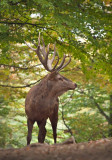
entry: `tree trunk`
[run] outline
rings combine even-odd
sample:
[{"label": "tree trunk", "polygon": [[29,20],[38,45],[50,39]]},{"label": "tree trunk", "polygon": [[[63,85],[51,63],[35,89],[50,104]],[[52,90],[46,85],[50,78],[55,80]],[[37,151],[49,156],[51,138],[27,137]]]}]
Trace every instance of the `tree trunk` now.
[{"label": "tree trunk", "polygon": [[109,117],[110,120],[109,121],[109,137],[112,137],[112,95],[110,95],[110,105],[109,112],[110,116],[109,114],[110,119]]}]

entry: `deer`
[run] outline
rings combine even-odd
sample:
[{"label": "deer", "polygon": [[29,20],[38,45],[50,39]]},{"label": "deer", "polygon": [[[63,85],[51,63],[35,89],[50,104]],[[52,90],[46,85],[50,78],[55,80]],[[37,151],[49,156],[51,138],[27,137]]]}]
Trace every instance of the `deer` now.
[{"label": "deer", "polygon": [[[49,118],[52,127],[53,133],[54,143],[56,143],[57,135],[58,112],[59,104],[59,98],[57,98],[66,92],[66,91],[70,90],[74,90],[77,86],[78,85],[60,74],[59,72],[69,64],[71,60],[71,56],[69,56],[69,60],[65,63],[66,55],[64,54],[63,58],[60,64],[59,63],[59,56],[56,50],[55,43],[54,45],[54,49],[53,53],[52,58],[48,58],[49,54],[49,43],[46,50],[45,44],[43,38],[43,36],[40,40],[40,35],[39,33],[38,42],[38,46],[37,44],[33,42],[33,44],[37,47],[33,49],[30,45],[25,42],[28,47],[32,50],[35,51],[41,63],[44,67],[49,73],[37,84],[30,89],[26,97],[25,104],[25,110],[27,117],[27,125],[28,129],[27,140],[27,145],[29,145],[31,141],[32,137],[32,131],[34,123],[37,122],[37,126],[39,127],[38,140],[39,143],[44,143],[46,134],[46,127],[45,129],[47,119]],[[56,57],[57,54],[57,58],[54,66],[52,67],[54,61]],[[41,40],[43,45],[40,44]]]}]

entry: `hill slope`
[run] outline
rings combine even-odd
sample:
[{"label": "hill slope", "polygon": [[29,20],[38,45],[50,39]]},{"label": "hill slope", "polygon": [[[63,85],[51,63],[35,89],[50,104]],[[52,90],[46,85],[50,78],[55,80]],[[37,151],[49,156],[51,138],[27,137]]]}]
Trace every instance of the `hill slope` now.
[{"label": "hill slope", "polygon": [[14,148],[8,149],[0,149],[0,160],[112,160],[112,139],[103,139],[96,141],[92,141],[85,143],[77,143],[79,144],[73,143],[72,139],[69,139],[63,143],[59,144],[52,145],[35,143],[20,149],[12,149]]}]

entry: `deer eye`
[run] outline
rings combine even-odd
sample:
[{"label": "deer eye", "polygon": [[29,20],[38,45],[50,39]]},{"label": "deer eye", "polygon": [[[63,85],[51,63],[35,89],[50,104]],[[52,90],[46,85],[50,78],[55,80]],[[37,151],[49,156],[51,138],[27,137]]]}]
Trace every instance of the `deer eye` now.
[{"label": "deer eye", "polygon": [[59,80],[63,81],[62,77],[61,79],[60,77]]}]

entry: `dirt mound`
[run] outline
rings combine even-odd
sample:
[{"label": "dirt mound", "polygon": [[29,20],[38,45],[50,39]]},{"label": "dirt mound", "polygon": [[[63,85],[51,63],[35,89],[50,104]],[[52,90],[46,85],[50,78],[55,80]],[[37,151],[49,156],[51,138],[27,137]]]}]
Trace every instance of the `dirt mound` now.
[{"label": "dirt mound", "polygon": [[0,160],[112,160],[112,139],[103,139],[95,141],[91,141],[86,143],[80,143],[76,144],[71,137],[70,139],[69,139],[63,143],[52,145],[35,143],[20,149],[0,149]]}]

